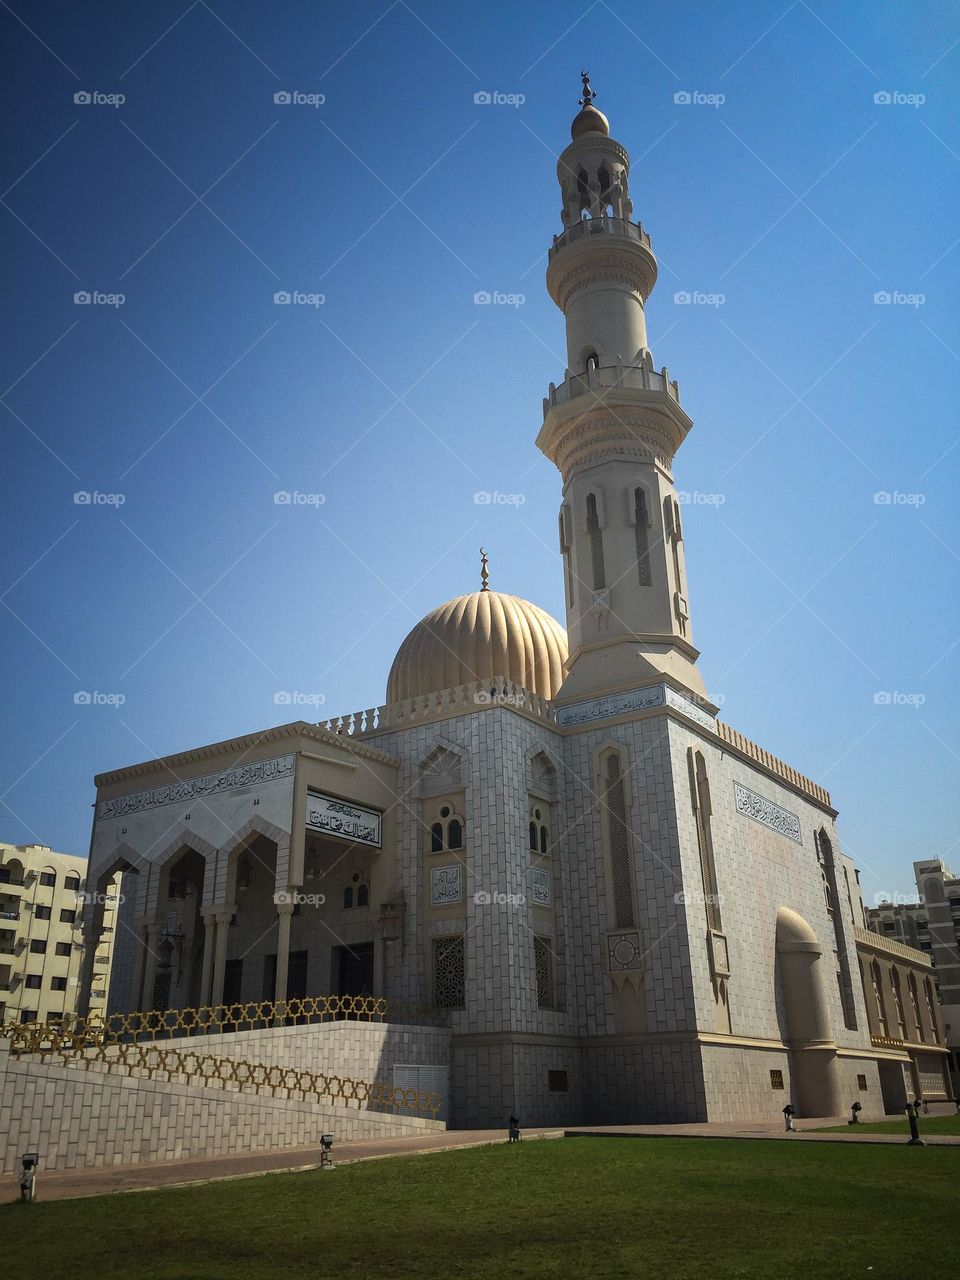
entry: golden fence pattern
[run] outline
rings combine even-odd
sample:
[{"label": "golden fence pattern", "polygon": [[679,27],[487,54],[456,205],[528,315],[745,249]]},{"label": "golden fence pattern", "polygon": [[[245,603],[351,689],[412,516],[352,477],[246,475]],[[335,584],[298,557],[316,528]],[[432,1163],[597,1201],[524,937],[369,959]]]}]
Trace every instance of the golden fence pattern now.
[{"label": "golden fence pattern", "polygon": [[359,995],[330,996],[319,995],[280,1001],[241,1002],[228,1005],[120,1013],[83,1018],[67,1015],[59,1022],[22,1024],[10,1023],[0,1026],[0,1038],[16,1040],[23,1047],[20,1052],[46,1052],[67,1042],[88,1045],[164,1039],[202,1034],[219,1034],[341,1020],[432,1025],[443,1024],[445,1013],[434,1008],[380,997]]},{"label": "golden fence pattern", "polygon": [[54,1027],[41,1045],[36,1035],[31,1036],[32,1024],[5,1029],[12,1055],[39,1054],[41,1060],[60,1059],[64,1065],[115,1071],[130,1075],[195,1085],[228,1087],[308,1102],[339,1104],[369,1110],[436,1119],[443,1101],[438,1093],[396,1087],[384,1081],[369,1082],[325,1073],[216,1056],[135,1041],[90,1043],[68,1034],[57,1035]]}]

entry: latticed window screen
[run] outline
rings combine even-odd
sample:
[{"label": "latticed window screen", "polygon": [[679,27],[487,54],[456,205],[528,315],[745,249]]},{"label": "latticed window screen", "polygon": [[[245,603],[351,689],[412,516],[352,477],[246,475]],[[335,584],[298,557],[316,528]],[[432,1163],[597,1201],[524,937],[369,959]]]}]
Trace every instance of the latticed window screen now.
[{"label": "latticed window screen", "polygon": [[635,493],[635,527],[636,549],[639,583],[642,587],[651,585],[651,571],[648,540],[648,518],[646,496],[643,488],[636,488]]},{"label": "latticed window screen", "polygon": [[549,939],[534,936],[534,947],[537,993],[537,1003],[539,1008],[547,1009],[554,1008],[553,958]]},{"label": "latticed window screen", "polygon": [[596,495],[591,493],[587,497],[586,507],[587,513],[587,528],[590,539],[592,568],[593,590],[598,591],[606,588],[603,543],[603,536],[599,521]]},{"label": "latticed window screen", "polygon": [[433,949],[434,1005],[438,1008],[461,1009],[465,1007],[465,939],[463,935],[433,938]]},{"label": "latticed window screen", "polygon": [[634,916],[631,857],[626,822],[625,791],[620,758],[616,752],[610,752],[606,758],[605,796],[616,928],[632,927],[635,923]]},{"label": "latticed window screen", "polygon": [[770,1069],[770,1078],[771,1088],[775,1090],[784,1090],[784,1078],[782,1070],[776,1069]]}]

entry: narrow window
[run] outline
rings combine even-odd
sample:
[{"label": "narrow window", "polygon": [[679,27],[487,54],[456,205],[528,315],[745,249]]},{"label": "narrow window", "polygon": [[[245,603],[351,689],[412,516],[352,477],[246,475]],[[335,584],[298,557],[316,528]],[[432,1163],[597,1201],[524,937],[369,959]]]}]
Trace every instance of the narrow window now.
[{"label": "narrow window", "polygon": [[696,819],[701,871],[702,889],[704,897],[706,921],[709,929],[718,932],[722,930],[722,924],[716,878],[711,823],[711,798],[704,757],[702,753],[691,748],[688,753],[688,763],[692,801]]},{"label": "narrow window", "polygon": [[561,509],[558,520],[560,549],[564,565],[568,604],[573,607],[574,601],[572,567],[570,560],[570,550],[567,538],[565,524],[565,512]]},{"label": "narrow window", "polygon": [[351,909],[353,906],[353,890],[352,886],[348,886],[344,889],[343,896],[343,905],[344,909]]},{"label": "narrow window", "polygon": [[915,1026],[915,1037],[918,1042],[924,1042],[925,1038],[923,1030],[915,975],[911,973],[909,979],[908,987],[910,994]]},{"label": "narrow window", "polygon": [[443,850],[443,824],[438,822],[432,825],[431,830],[431,852],[438,852]]},{"label": "narrow window", "polygon": [[587,517],[587,528],[590,540],[593,582],[593,591],[603,591],[606,587],[603,545],[603,536],[598,516],[596,495],[590,493],[587,497],[586,503]]},{"label": "narrow window", "polygon": [[649,553],[648,530],[648,517],[646,495],[644,489],[639,487],[635,491],[635,529],[636,549],[639,583],[642,587],[651,585],[651,570]]},{"label": "narrow window", "polygon": [[541,854],[546,854],[548,850],[548,833],[545,825],[541,825],[539,833],[539,850]]},{"label": "narrow window", "polygon": [[361,883],[357,889],[356,903],[357,907],[367,907],[369,904],[369,886],[365,883]]},{"label": "narrow window", "polygon": [[465,1005],[465,940],[463,935],[433,938],[433,947],[434,1004],[436,1008],[462,1009]]},{"label": "narrow window", "polygon": [[462,823],[457,819],[452,819],[448,826],[448,843],[447,847],[450,849],[462,849],[463,841]]},{"label": "narrow window", "polygon": [[534,936],[534,947],[537,999],[538,1008],[551,1010],[554,1006],[554,991],[552,953],[550,939]]},{"label": "narrow window", "polygon": [[907,1036],[906,1020],[904,1013],[899,972],[895,967],[892,971],[892,987],[900,1037],[906,1040]]},{"label": "narrow window", "polygon": [[940,1042],[936,1011],[931,982],[928,977],[924,982],[924,991],[926,1004],[932,1031],[933,1038],[936,1043]]},{"label": "narrow window", "polygon": [[871,977],[880,1031],[883,1037],[889,1037],[889,1031],[883,997],[882,990],[881,972],[878,964],[875,960],[871,965]]},{"label": "narrow window", "polygon": [[626,819],[625,789],[619,754],[615,751],[610,751],[605,759],[604,804],[606,812],[614,906],[615,928],[633,927],[635,923],[634,912],[631,861]]},{"label": "narrow window", "polygon": [[529,846],[532,851],[536,851],[538,846],[537,827],[535,822],[531,821],[529,825]]}]

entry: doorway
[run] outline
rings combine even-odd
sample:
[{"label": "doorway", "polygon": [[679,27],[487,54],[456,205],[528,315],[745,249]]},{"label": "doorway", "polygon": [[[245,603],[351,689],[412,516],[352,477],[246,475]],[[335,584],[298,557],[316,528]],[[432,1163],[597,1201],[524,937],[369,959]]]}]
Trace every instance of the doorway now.
[{"label": "doorway", "polygon": [[373,941],[334,947],[334,972],[336,976],[338,995],[373,995],[374,955],[374,944]]}]

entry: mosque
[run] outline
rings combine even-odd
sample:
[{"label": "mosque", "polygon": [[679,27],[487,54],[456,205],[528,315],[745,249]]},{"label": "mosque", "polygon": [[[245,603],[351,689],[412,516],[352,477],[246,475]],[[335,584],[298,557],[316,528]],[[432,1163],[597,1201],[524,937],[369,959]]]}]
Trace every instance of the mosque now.
[{"label": "mosque", "polygon": [[[629,189],[630,163],[584,77],[584,94],[558,165],[562,224],[550,247],[545,284],[566,322],[567,368],[546,395],[537,445],[559,470],[563,487],[557,530],[564,574],[565,626],[531,602],[489,588],[485,561],[480,589],[443,603],[414,626],[392,661],[384,704],[319,724],[298,721],[98,775],[88,888],[91,902],[120,874],[123,892],[108,1001],[111,1011],[188,1008],[332,993],[371,993],[432,1008],[450,1028],[449,1061],[425,1064],[445,1079],[452,1124],[499,1127],[512,1112],[529,1123],[734,1120],[775,1117],[791,1100],[803,1115],[840,1115],[859,1099],[867,1116],[902,1102],[908,1091],[948,1096],[943,1037],[928,957],[866,930],[856,871],[842,851],[829,792],[719,720],[697,667],[674,458],[692,425],[670,373],[654,365],[644,315],[659,272],[649,234],[635,219]],[[104,920],[96,905],[86,921],[86,993]]]}]

